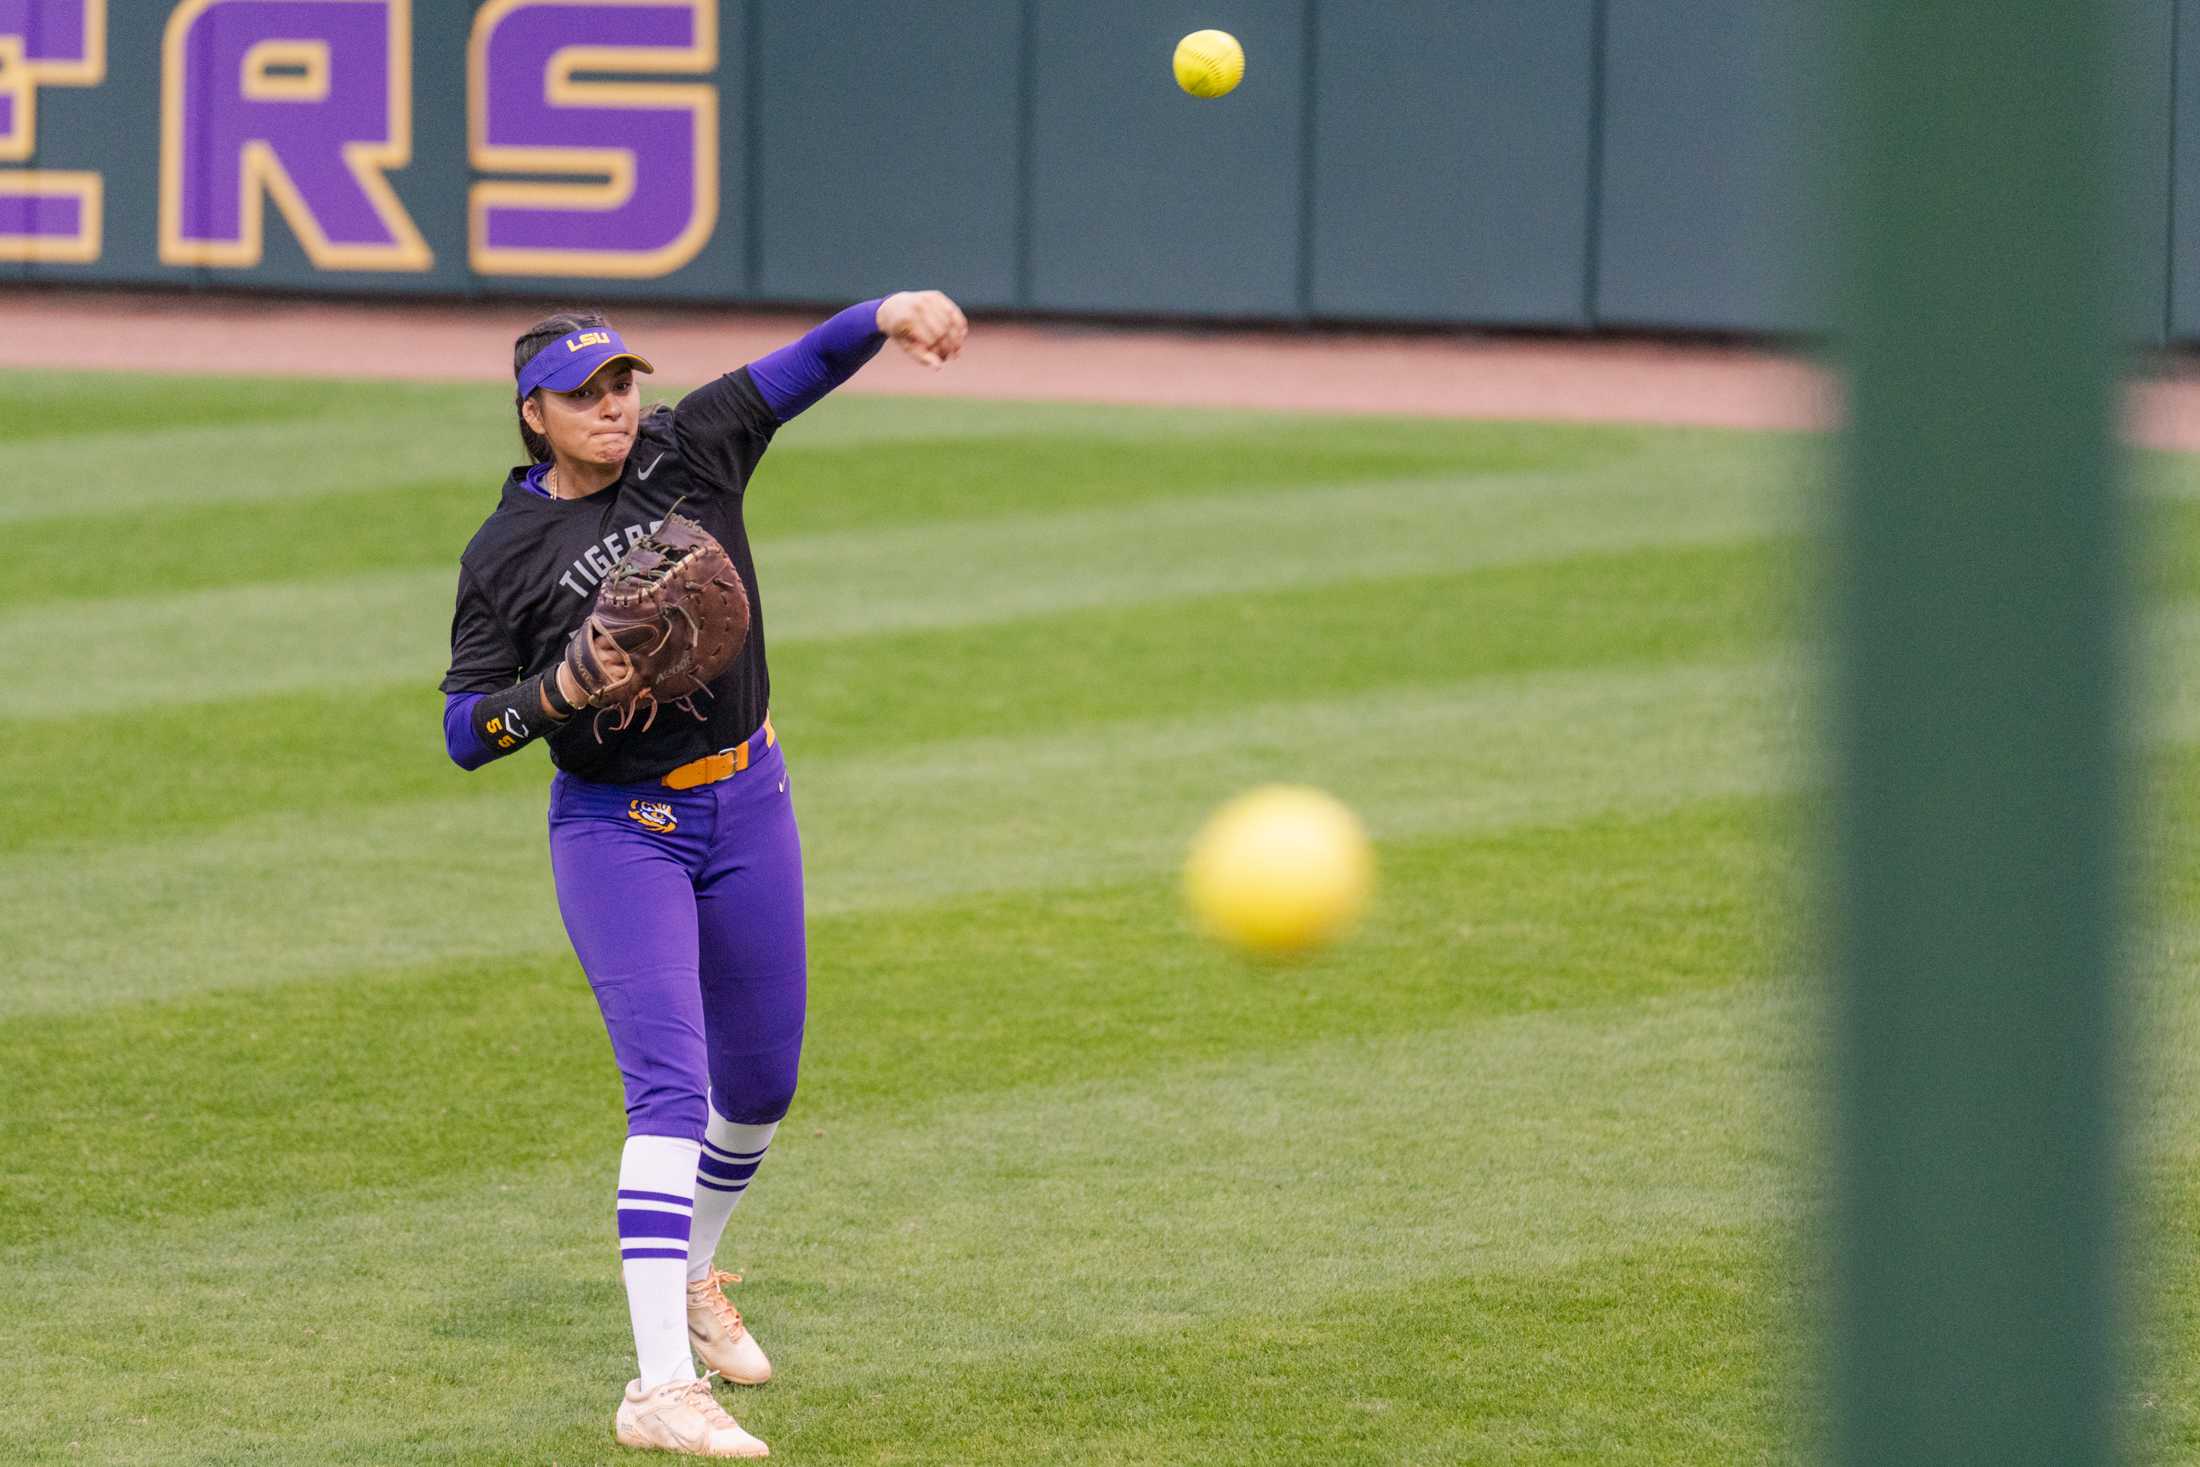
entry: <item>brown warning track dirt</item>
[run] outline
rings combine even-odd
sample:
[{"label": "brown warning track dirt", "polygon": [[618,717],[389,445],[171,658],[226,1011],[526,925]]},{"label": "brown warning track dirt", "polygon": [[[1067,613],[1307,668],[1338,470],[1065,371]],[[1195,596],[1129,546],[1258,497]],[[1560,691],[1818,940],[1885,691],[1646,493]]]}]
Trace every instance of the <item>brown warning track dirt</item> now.
[{"label": "brown warning track dirt", "polygon": [[[979,321],[963,360],[931,373],[889,351],[843,390],[864,393],[1572,421],[1628,422],[1764,429],[1824,429],[1839,417],[1838,392],[1830,374],[1798,357],[1763,348],[1634,340],[1176,329]],[[0,290],[0,366],[455,380],[508,379],[511,339],[540,312],[528,305],[323,302],[236,296],[30,290]],[[673,381],[700,381],[782,344],[814,322],[813,315],[709,308],[637,308],[613,313],[629,341]],[[2134,382],[2127,407],[2131,437],[2146,446],[2200,452],[2200,379],[2173,372]]]}]

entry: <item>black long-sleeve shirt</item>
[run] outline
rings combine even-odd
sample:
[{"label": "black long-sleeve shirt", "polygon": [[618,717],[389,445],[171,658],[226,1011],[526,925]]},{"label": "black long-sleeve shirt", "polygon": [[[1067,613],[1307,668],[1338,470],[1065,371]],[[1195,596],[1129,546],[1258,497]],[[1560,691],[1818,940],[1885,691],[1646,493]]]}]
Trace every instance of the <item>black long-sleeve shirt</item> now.
[{"label": "black long-sleeve shirt", "polygon": [[662,708],[646,731],[637,724],[620,732],[585,709],[546,735],[552,761],[577,777],[605,783],[639,783],[744,740],[763,723],[770,695],[763,608],[743,515],[745,488],[780,421],[743,367],[644,417],[618,481],[577,500],[547,498],[527,484],[532,465],[511,470],[494,509],[461,554],[449,669],[440,686],[446,694],[494,693],[553,666],[592,607],[597,584],[626,549],[654,529],[675,504],[721,542],[737,570],[749,599],[751,623],[744,649],[695,703],[706,716],[700,721],[679,707]]}]

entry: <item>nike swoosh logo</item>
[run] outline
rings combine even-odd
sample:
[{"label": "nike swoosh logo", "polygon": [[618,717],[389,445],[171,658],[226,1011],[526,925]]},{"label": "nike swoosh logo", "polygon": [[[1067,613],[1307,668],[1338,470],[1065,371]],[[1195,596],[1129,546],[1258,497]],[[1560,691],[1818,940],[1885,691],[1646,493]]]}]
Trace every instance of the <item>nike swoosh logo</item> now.
[{"label": "nike swoosh logo", "polygon": [[655,469],[662,461],[665,455],[660,453],[647,469],[639,470],[636,475],[637,481],[646,480]]}]

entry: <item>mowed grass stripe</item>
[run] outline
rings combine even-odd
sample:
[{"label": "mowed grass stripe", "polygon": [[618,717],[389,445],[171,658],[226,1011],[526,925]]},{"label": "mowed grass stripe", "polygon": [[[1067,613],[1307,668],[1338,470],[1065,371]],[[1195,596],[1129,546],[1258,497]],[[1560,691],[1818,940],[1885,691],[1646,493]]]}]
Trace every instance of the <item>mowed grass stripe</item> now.
[{"label": "mowed grass stripe", "polygon": [[[501,467],[465,480],[446,467],[437,475],[399,474],[368,493],[356,485],[316,491],[314,474],[299,475],[293,492],[275,499],[207,503],[182,497],[140,507],[92,499],[67,516],[11,524],[8,542],[17,573],[0,592],[0,605],[90,600],[157,587],[171,593],[408,569],[446,571],[496,500]],[[1253,494],[1302,484],[1375,482],[1466,471],[1431,450],[1381,457],[1311,450],[1295,435],[1226,440],[1228,474],[1194,478],[1159,471],[1168,446],[1147,441],[1134,449],[1096,437],[1046,445],[1047,458],[1036,460],[1021,438],[950,442],[897,456],[890,482],[883,483],[873,454],[792,444],[774,451],[751,499],[751,514],[766,535],[806,535],[963,519],[1112,507],[1227,489]],[[973,458],[989,460],[996,476],[1018,471],[1000,459],[1019,460],[1021,492],[1012,499],[970,491],[966,469]],[[84,543],[109,532],[106,554],[87,563]],[[990,475],[976,482],[997,487],[1004,480]]]},{"label": "mowed grass stripe", "polygon": [[423,410],[393,415],[387,409],[263,422],[224,420],[145,431],[107,431],[95,425],[84,433],[9,443],[9,475],[0,481],[0,524],[35,548],[103,521],[127,528],[137,516],[150,515],[159,526],[183,506],[268,503],[304,493],[369,495],[397,485],[465,483],[464,463],[479,456],[480,431],[438,423]]},{"label": "mowed grass stripe", "polygon": [[[786,1456],[814,1463],[966,1464],[974,1461],[1211,1463],[1316,1460],[1381,1467],[1468,1462],[1805,1463],[1794,1401],[1804,1389],[1807,1298],[1796,1283],[1788,1228],[1765,1226],[1596,1256],[1567,1269],[1425,1278],[1338,1298],[1310,1292],[1286,1313],[1209,1315],[1165,1329],[1110,1321],[1088,1347],[939,1360],[918,1379],[840,1385],[779,1344],[775,1326],[802,1302],[790,1297],[757,1326],[808,1376],[727,1403]],[[521,1218],[506,1233],[529,1262],[489,1298],[478,1284],[437,1311],[411,1295],[413,1335],[379,1321],[371,1336],[400,1352],[396,1368],[336,1376],[359,1352],[331,1354],[303,1330],[271,1369],[333,1373],[312,1392],[327,1410],[318,1422],[252,1388],[212,1400],[193,1394],[182,1371],[157,1366],[134,1376],[126,1405],[92,1417],[64,1412],[70,1396],[25,1397],[0,1415],[0,1450],[25,1443],[11,1461],[232,1462],[390,1463],[463,1461],[488,1467],[619,1467],[632,1453],[612,1445],[600,1382],[632,1368],[629,1347],[606,1336],[600,1322],[624,1301],[588,1277],[589,1253],[551,1247]],[[263,1353],[206,1330],[175,1330],[164,1321],[140,1337],[173,1351],[221,1349],[223,1381],[252,1378]],[[2190,1460],[2189,1434],[2136,1459],[2165,1466]],[[291,1296],[302,1314],[331,1296],[319,1281]],[[2149,1417],[2191,1416],[2181,1400],[2162,1399]],[[279,1327],[249,1315],[224,1321],[240,1332]]]},{"label": "mowed grass stripe", "polygon": [[[912,402],[842,397],[812,410],[777,435],[758,487],[786,500],[787,529],[809,530],[1025,510],[1032,500],[1085,504],[1263,484],[1280,477],[1311,480],[1588,465],[1664,441],[1652,429],[1488,427],[1439,422],[960,401]],[[285,383],[143,379],[144,412],[119,408],[110,393],[92,393],[88,404],[19,405],[0,426],[14,473],[0,485],[0,521],[22,529],[88,515],[152,515],[189,536],[193,511],[210,511],[208,531],[230,530],[233,554],[281,546],[253,532],[250,511],[278,500],[370,496],[423,483],[449,487],[454,500],[438,520],[464,519],[460,539],[491,506],[508,467],[520,457],[512,405],[505,391],[488,384]],[[644,402],[677,400],[682,390],[651,386]],[[153,405],[173,392],[186,407],[171,411]]]},{"label": "mowed grass stripe", "polygon": [[[805,1068],[805,1112],[848,1122],[894,1118],[914,1102],[1119,1078],[1152,1069],[1286,1051],[1311,1037],[1408,1033],[1478,1017],[1630,1003],[1727,985],[1773,966],[1773,940],[1752,919],[1777,871],[1784,812],[1759,800],[1698,805],[1662,816],[1383,844],[1383,897],[1348,950],[1282,970],[1250,966],[1189,935],[1174,879],[968,899],[924,910],[822,916],[813,923],[813,1017]],[[345,972],[314,982],[14,1019],[0,1033],[0,1066],[34,1103],[0,1115],[0,1189],[13,1200],[0,1246],[100,1229],[131,1218],[205,1216],[251,1206],[255,1178],[274,1168],[307,1193],[437,1186],[448,1173],[497,1173],[538,1164],[621,1124],[615,1078],[592,998],[570,955],[560,954],[389,973]],[[101,1147],[118,1130],[131,1135],[129,1148]],[[1583,911],[1598,915],[1589,941],[1579,931]]]},{"label": "mowed grass stripe", "polygon": [[[1235,790],[1266,781],[1320,779],[1390,836],[1547,824],[1778,789],[1792,781],[1800,685],[1772,662],[1521,675],[1355,696],[1246,706],[1209,716],[1102,726],[1042,737],[987,737],[803,763],[798,738],[788,742],[816,912],[931,903],[978,891],[1103,883],[1174,866],[1201,814]],[[546,796],[540,789],[460,802],[440,798],[234,825],[202,836],[106,844],[92,867],[29,850],[0,860],[0,884],[22,897],[11,936],[16,953],[0,1013],[62,1009],[228,986],[253,986],[354,969],[543,950],[556,944],[542,831]]]},{"label": "mowed grass stripe", "polygon": [[[952,410],[943,421],[870,421],[907,403],[877,399],[832,406],[790,430],[773,450],[749,511],[764,540],[776,537],[1133,504],[1222,489],[1257,494],[1269,486],[1380,481],[1447,473],[1468,479],[1524,473],[1589,474],[1623,463],[1647,486],[1685,486],[1703,476],[1750,479],[1776,501],[1808,504],[1821,463],[1808,442],[1737,435],[1644,439],[1638,429],[1538,429],[1509,425],[1410,425],[1373,439],[1364,420],[1274,420],[1255,428],[1165,415],[1077,421],[1074,436],[1045,438],[1020,414],[989,412],[980,436]],[[244,500],[204,500],[165,492],[150,502],[76,479],[25,479],[54,514],[8,522],[11,576],[0,588],[0,609],[134,595],[154,586],[173,593],[414,569],[444,573],[492,503],[498,470],[465,475],[439,441],[419,451],[414,472],[382,455],[370,455],[371,481],[309,467],[286,479],[229,465],[245,483],[283,489]],[[2200,470],[2177,456],[2142,459],[2140,569],[2150,595],[2200,596],[2200,495]],[[194,456],[189,445],[163,442],[151,452],[164,476]],[[84,464],[111,465],[108,446],[97,436],[79,446]],[[913,451],[890,447],[922,427],[934,434]],[[230,453],[227,428],[217,422],[203,436]],[[1200,444],[1187,464],[1184,442]]]},{"label": "mowed grass stripe", "polygon": [[[1752,540],[1779,528],[1779,508],[1745,485],[1706,484],[1665,504],[1624,473],[1600,480],[1435,480],[1281,489],[1255,496],[1199,496],[1116,508],[779,539],[759,548],[771,643],[994,623],[1060,612],[1564,558],[1589,553]],[[0,714],[7,721],[314,688],[434,682],[448,662],[449,613],[456,578],[455,549],[444,568],[20,608],[0,616],[0,639],[22,650],[22,691]],[[102,648],[96,676],[85,677],[84,647]]]},{"label": "mowed grass stripe", "polygon": [[[804,759],[897,750],[975,735],[1020,736],[1133,717],[1153,718],[1201,715],[1248,703],[1391,689],[1426,679],[1713,658],[1762,651],[1792,618],[1776,600],[1784,549],[1750,545],[1584,557],[1559,562],[1072,613],[987,626],[775,646],[778,727],[799,741]],[[427,689],[365,701],[349,690],[139,708],[126,722],[104,714],[20,722],[10,728],[11,781],[0,782],[0,850],[100,844],[232,823],[443,795],[455,800],[540,789],[549,774],[545,756],[534,751],[462,777],[443,756],[435,694]]]},{"label": "mowed grass stripe", "polygon": [[[60,438],[86,439],[95,435],[127,436],[176,429],[278,425],[327,416],[344,397],[327,382],[290,376],[246,378],[234,376],[47,371],[0,368],[0,438],[18,446]],[[377,403],[414,402],[432,396],[435,390],[400,384],[376,384]],[[100,473],[98,464],[87,464],[82,472]]]},{"label": "mowed grass stripe", "polygon": [[[919,1106],[860,1125],[814,1111],[784,1137],[739,1219],[735,1257],[753,1270],[742,1300],[779,1349],[783,1379],[750,1407],[761,1430],[821,1384],[837,1416],[866,1393],[934,1389],[967,1371],[991,1383],[1013,1365],[1047,1374],[1107,1358],[1113,1340],[1199,1347],[1209,1332],[1280,1323],[1421,1280],[1528,1278],[1631,1252],[1765,1227],[1795,1217],[1794,1135],[1772,1120],[1774,1097],[1797,1078],[1792,1009],[1757,992],[1725,991],[1589,1013],[1522,1016],[1408,1035],[1319,1039],[1285,1055]],[[192,1359],[188,1375],[154,1368],[113,1381],[110,1418],[82,1424],[102,1452],[141,1442],[131,1418],[159,1420],[168,1461],[313,1450],[320,1461],[406,1460],[410,1452],[496,1443],[520,1397],[575,1448],[602,1442],[606,1368],[625,1345],[607,1239],[606,1135],[600,1152],[547,1162],[509,1183],[357,1209],[351,1197],[295,1195],[285,1221],[240,1247],[234,1227],[156,1223],[74,1248],[65,1266],[49,1250],[15,1251],[6,1274],[22,1402],[58,1401],[91,1364],[88,1342],[53,1323],[88,1310],[140,1343],[150,1361]],[[318,1376],[346,1381],[342,1413],[275,1383],[297,1366],[293,1352],[307,1352]],[[162,1289],[144,1290],[127,1263],[147,1250],[164,1260]],[[425,1405],[438,1427],[427,1441],[411,1436]],[[1258,1351],[1231,1376],[1267,1373]],[[51,1408],[33,1405],[33,1426],[54,1429]],[[1005,1204],[1020,1226],[996,1226]]]},{"label": "mowed grass stripe", "polygon": [[[509,394],[492,382],[409,383],[378,379],[53,372],[0,369],[0,430],[20,441],[111,432],[125,435],[170,429],[419,412],[421,422],[461,420],[470,431],[497,432],[500,452],[513,414]],[[1005,403],[903,398],[855,399],[842,393],[799,419],[806,434],[827,441],[927,441],[968,435],[977,421],[990,436],[1049,436],[1069,432],[1191,436],[1230,431],[1255,420],[1286,420],[1285,416],[1192,409],[1132,409],[1059,403]],[[652,377],[644,379],[643,404],[677,401],[687,387]],[[1344,422],[1377,421],[1354,416]]]},{"label": "mowed grass stripe", "polygon": [[[1166,1332],[1117,1332],[1089,1345],[951,1366],[942,1380],[822,1385],[773,1414],[774,1452],[836,1462],[960,1463],[991,1450],[1024,1462],[1080,1464],[1097,1460],[1195,1464],[1317,1461],[1383,1467],[1542,1460],[1606,1464],[1805,1462],[1791,1402],[1804,1381],[1800,1294],[1785,1230],[1764,1225],[1600,1255],[1570,1267],[1501,1275],[1473,1272],[1323,1298],[1252,1316],[1203,1317]],[[1286,1258],[1277,1267],[1287,1281],[1310,1261]]]}]

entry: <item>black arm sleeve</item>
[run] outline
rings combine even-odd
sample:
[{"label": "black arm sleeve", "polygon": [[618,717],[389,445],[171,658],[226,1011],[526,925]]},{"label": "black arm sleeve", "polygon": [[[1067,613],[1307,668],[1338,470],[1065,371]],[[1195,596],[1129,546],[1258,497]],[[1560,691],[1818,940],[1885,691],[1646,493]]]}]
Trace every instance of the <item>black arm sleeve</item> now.
[{"label": "black arm sleeve", "polygon": [[556,666],[523,680],[504,692],[484,695],[473,702],[469,716],[471,727],[482,748],[495,758],[543,735],[561,723],[576,710],[563,696],[556,683]]},{"label": "black arm sleeve", "polygon": [[755,386],[745,366],[689,393],[674,409],[674,423],[684,459],[693,475],[727,492],[741,494],[778,426],[778,420]]}]

